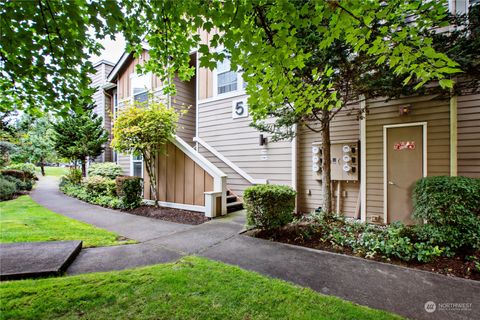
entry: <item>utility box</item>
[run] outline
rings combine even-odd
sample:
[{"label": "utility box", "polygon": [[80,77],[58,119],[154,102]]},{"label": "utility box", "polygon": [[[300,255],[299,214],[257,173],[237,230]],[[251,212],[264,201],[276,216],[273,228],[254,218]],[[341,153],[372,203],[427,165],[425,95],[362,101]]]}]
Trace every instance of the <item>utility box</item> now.
[{"label": "utility box", "polygon": [[[331,144],[331,179],[338,181],[358,181],[359,171],[359,154],[358,141],[339,141]],[[312,143],[312,169],[315,180],[321,180],[321,168],[323,160],[323,157],[321,149],[321,142]]]}]

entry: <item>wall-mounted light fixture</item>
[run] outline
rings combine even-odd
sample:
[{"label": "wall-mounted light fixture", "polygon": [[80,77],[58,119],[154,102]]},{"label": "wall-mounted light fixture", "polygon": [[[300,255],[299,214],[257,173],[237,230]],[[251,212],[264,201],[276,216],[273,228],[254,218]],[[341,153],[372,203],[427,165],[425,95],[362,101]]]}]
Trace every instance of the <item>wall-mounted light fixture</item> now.
[{"label": "wall-mounted light fixture", "polygon": [[399,114],[400,116],[409,115],[411,113],[412,109],[412,105],[408,104],[409,105],[403,105],[399,107]]},{"label": "wall-mounted light fixture", "polygon": [[262,146],[267,145],[268,141],[268,139],[266,136],[265,138],[263,134],[260,134],[259,139],[259,145]]}]

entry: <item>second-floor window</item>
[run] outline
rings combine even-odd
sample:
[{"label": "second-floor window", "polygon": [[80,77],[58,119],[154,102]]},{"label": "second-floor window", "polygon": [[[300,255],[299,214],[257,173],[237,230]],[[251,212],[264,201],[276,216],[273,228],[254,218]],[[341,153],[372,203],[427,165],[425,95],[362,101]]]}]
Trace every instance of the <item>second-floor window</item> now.
[{"label": "second-floor window", "polygon": [[237,90],[238,82],[238,76],[237,72],[231,70],[231,66],[229,57],[228,56],[222,61],[217,62],[217,94],[225,93]]},{"label": "second-floor window", "polygon": [[151,72],[146,74],[133,74],[131,77],[131,92],[133,100],[137,102],[144,102],[148,100],[148,93],[152,86],[151,76]]}]

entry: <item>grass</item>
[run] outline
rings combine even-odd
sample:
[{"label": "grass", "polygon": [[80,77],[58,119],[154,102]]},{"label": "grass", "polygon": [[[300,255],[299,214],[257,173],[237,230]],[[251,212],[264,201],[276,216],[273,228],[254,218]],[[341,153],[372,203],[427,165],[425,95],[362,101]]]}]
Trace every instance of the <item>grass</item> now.
[{"label": "grass", "polygon": [[[46,176],[51,176],[60,177],[64,175],[68,172],[68,168],[64,167],[45,167],[45,172]],[[41,171],[40,167],[37,167],[36,170],[38,175],[41,175]]]},{"label": "grass", "polygon": [[98,228],[93,226],[55,213],[39,205],[28,196],[22,196],[16,199],[0,202],[0,243],[25,242],[52,241],[59,240],[83,240],[83,247],[89,247],[106,246],[130,243],[134,241],[117,241],[118,235],[109,231]]},{"label": "grass", "polygon": [[69,277],[5,282],[0,284],[0,313],[4,319],[150,319],[328,319],[400,319],[399,316],[361,306],[330,296],[325,296],[308,289],[299,287],[286,282],[270,278],[232,266],[197,257],[190,256],[182,259],[175,263],[164,264],[122,271],[89,274]]}]

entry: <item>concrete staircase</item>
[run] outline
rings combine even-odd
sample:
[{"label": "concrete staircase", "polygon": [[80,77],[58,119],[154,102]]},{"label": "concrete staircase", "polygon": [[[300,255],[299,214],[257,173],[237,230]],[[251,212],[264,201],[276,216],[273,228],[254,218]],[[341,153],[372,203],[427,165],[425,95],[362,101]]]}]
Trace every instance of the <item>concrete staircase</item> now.
[{"label": "concrete staircase", "polygon": [[243,203],[240,198],[233,193],[229,190],[227,190],[227,213],[229,213],[239,211],[243,209],[244,208]]}]

